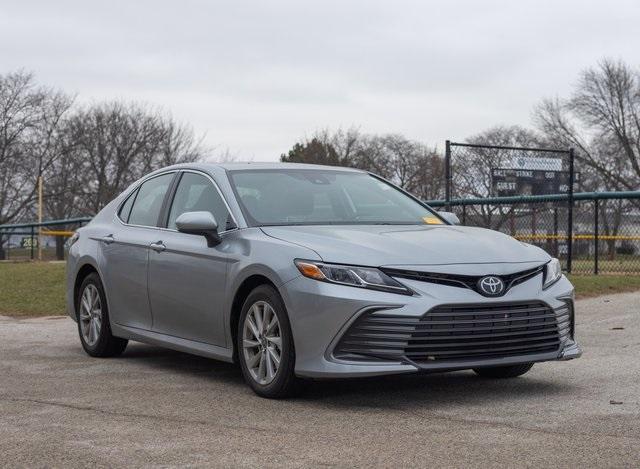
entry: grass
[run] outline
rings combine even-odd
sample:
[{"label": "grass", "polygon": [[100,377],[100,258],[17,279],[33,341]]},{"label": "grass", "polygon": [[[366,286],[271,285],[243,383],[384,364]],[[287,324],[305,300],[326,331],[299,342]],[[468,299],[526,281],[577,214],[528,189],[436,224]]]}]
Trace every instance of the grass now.
[{"label": "grass", "polygon": [[[0,262],[0,314],[22,317],[31,316],[60,315],[65,314],[65,267],[63,263],[29,262],[20,263]],[[571,275],[570,279],[576,287],[577,298],[583,298],[615,293],[633,291],[640,291],[640,275],[602,275],[598,276],[588,275]]]},{"label": "grass", "polygon": [[[31,249],[19,247],[20,248],[12,247],[12,248],[4,250],[8,260],[14,260],[25,261],[31,259]],[[54,247],[43,247],[42,251],[43,261],[56,260],[56,251]],[[38,252],[37,247],[34,250],[34,258],[37,258]]]},{"label": "grass", "polygon": [[[614,274],[632,273],[636,274],[640,273],[640,257],[636,255],[634,256],[617,255],[615,259],[612,260],[608,259],[606,255],[602,255],[599,260],[599,271]],[[592,257],[588,259],[574,258],[572,265],[572,271],[587,274],[591,274],[594,269],[594,261]]]},{"label": "grass", "polygon": [[29,262],[17,263],[3,262],[0,265],[0,314],[15,316],[34,316],[57,315],[65,314],[65,263]]},{"label": "grass", "polygon": [[574,285],[576,290],[576,294],[577,298],[585,298],[599,296],[607,294],[619,293],[640,290],[640,275],[570,275],[569,278]]}]

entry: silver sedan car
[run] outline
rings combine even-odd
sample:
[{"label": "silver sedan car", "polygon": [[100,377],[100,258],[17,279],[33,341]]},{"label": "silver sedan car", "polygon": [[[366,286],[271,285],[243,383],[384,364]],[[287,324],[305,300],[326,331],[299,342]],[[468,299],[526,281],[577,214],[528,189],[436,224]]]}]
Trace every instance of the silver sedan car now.
[{"label": "silver sedan car", "polygon": [[458,226],[456,215],[435,211],[405,191],[372,174],[345,168],[276,163],[272,164],[180,165],[161,169],[137,181],[73,236],[69,243],[67,274],[67,309],[77,323],[81,345],[90,356],[105,357],[121,355],[130,339],[239,364],[246,381],[261,397],[291,396],[303,378],[333,378],[472,369],[481,376],[499,378],[523,375],[537,362],[578,358],[582,352],[574,338],[574,289],[562,273],[559,262],[540,249],[493,230]]}]

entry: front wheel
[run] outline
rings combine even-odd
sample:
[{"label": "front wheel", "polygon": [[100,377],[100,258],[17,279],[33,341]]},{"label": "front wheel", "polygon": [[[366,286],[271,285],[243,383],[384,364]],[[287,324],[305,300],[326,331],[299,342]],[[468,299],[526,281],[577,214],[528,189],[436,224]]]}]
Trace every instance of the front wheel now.
[{"label": "front wheel", "polygon": [[482,377],[498,379],[507,378],[513,378],[526,374],[532,367],[534,363],[526,363],[524,364],[505,366],[492,367],[478,368],[474,368],[474,372]]},{"label": "front wheel", "polygon": [[289,321],[283,301],[277,291],[268,285],[261,285],[254,289],[247,298],[244,303],[238,323],[237,340],[237,354],[244,378],[255,393],[263,397],[272,398],[281,398],[293,395],[298,389],[298,379],[294,376],[295,356],[293,340]]}]

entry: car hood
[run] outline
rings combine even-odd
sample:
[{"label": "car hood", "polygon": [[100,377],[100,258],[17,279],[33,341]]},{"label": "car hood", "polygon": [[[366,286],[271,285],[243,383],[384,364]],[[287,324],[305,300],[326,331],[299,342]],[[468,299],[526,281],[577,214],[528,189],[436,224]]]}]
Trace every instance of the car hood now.
[{"label": "car hood", "polygon": [[534,246],[526,244],[500,232],[480,228],[444,225],[434,226],[393,226],[389,225],[325,226],[292,226],[262,227],[263,232],[269,236],[300,245],[315,251],[323,261],[346,264],[378,266],[409,265],[417,266],[426,265],[520,263],[546,263],[550,258],[544,251]]}]

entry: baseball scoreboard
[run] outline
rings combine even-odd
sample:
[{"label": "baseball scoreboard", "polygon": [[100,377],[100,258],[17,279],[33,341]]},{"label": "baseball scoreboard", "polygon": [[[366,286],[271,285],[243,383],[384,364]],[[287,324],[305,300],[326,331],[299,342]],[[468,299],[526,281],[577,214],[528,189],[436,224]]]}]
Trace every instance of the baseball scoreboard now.
[{"label": "baseball scoreboard", "polygon": [[[561,158],[539,158],[515,157],[510,165],[491,169],[491,187],[493,196],[541,195],[556,194],[569,193],[570,175],[569,171],[563,170]],[[574,184],[579,182],[580,173],[574,171]]]}]

